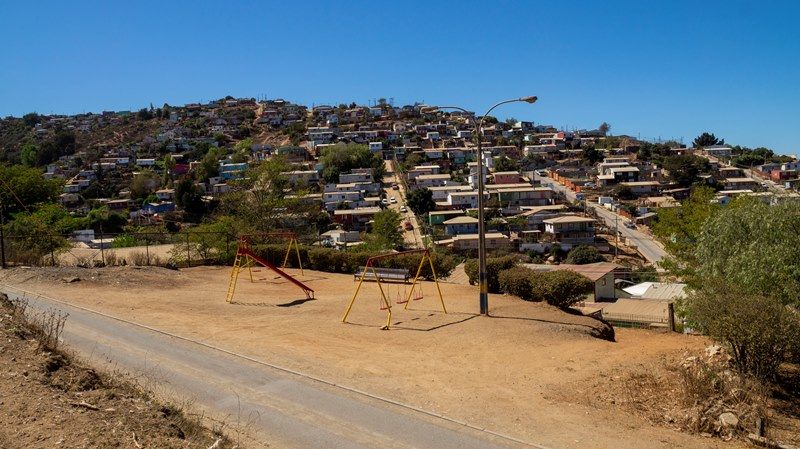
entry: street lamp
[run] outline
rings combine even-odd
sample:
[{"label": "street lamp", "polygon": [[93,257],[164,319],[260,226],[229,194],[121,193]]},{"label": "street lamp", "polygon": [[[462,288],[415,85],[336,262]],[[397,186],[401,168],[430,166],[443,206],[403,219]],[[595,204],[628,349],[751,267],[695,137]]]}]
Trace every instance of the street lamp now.
[{"label": "street lamp", "polygon": [[498,102],[491,107],[477,120],[470,115],[470,111],[460,107],[454,106],[429,106],[421,108],[421,112],[434,112],[443,109],[453,109],[465,112],[470,119],[475,129],[475,137],[477,141],[478,185],[478,241],[479,279],[480,290],[479,297],[480,314],[488,316],[488,286],[486,268],[486,250],[485,233],[484,210],[484,177],[483,168],[482,137],[483,121],[493,110],[499,106],[510,103],[521,102],[532,104],[539,99],[535,96],[527,96]]}]

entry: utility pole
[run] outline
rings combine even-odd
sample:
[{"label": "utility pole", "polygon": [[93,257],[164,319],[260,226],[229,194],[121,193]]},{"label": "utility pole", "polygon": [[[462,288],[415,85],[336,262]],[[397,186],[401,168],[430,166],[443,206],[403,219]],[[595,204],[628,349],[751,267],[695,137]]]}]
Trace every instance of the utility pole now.
[{"label": "utility pole", "polygon": [[[498,102],[490,108],[478,119],[472,116],[471,120],[475,130],[475,136],[477,140],[477,145],[478,207],[478,245],[479,279],[480,292],[479,293],[479,307],[481,315],[488,315],[489,311],[488,304],[488,282],[486,264],[485,218],[484,209],[484,171],[482,148],[482,129],[483,121],[496,107],[506,104],[516,102],[524,102],[530,104],[535,103],[539,99],[535,96],[529,96]],[[470,114],[470,112],[463,108],[455,106],[430,106],[423,109],[421,112],[434,112],[443,109],[455,109]]]},{"label": "utility pole", "polygon": [[616,241],[615,246],[615,258],[619,257],[618,256],[619,240],[619,231],[618,226],[619,216],[615,211],[615,237]]}]

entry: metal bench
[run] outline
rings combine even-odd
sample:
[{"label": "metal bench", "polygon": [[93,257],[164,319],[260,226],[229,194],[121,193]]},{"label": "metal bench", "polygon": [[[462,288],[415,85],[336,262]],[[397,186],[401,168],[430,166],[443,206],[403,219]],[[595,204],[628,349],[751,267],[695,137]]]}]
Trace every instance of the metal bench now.
[{"label": "metal bench", "polygon": [[362,280],[369,281],[394,282],[407,282],[410,278],[409,270],[405,269],[371,267],[368,269],[363,266],[359,267],[354,275],[354,281]]}]

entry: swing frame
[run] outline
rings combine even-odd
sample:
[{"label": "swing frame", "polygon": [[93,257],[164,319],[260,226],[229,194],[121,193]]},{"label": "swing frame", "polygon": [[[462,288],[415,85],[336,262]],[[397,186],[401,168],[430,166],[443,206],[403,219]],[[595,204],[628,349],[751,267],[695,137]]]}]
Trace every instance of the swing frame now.
[{"label": "swing frame", "polygon": [[[293,245],[300,270],[300,274],[303,275],[302,260],[300,256],[299,247],[295,233],[290,231],[280,231],[241,235],[238,240],[237,249],[232,268],[226,295],[226,302],[230,303],[233,301],[240,272],[243,268],[247,268],[249,273],[250,283],[254,282],[252,271],[253,266],[260,265],[274,272],[302,289],[308,299],[314,299],[314,290],[284,271],[288,262]],[[264,238],[266,237],[281,237],[289,240],[283,262],[280,268],[259,257],[251,250],[250,245],[254,238]]]},{"label": "swing frame", "polygon": [[[301,275],[304,275],[301,256],[300,256],[298,240],[295,233],[291,231],[279,231],[277,232],[267,232],[251,234],[246,234],[241,236],[239,242],[240,247],[244,247],[249,249],[251,243],[254,238],[262,239],[275,237],[287,239],[289,241],[283,261],[280,268],[285,271],[293,246]],[[252,257],[247,257],[244,266],[248,269],[249,279],[252,284],[254,281],[252,272],[252,268],[257,263]]]},{"label": "swing frame", "polygon": [[387,310],[387,316],[386,323],[381,329],[388,330],[391,325],[392,312],[390,300],[387,296],[388,290],[388,284],[385,290],[375,269],[375,262],[388,258],[399,257],[414,254],[422,254],[421,259],[407,296],[404,302],[404,310],[407,310],[412,296],[414,292],[414,288],[418,283],[422,268],[427,260],[431,269],[443,312],[447,315],[447,312],[442,293],[438,280],[429,249],[418,249],[385,254],[371,257],[366,261],[364,272],[361,276],[357,285],[354,293],[341,319],[341,323],[347,323],[347,319],[358,296],[365,278],[365,274],[371,270],[379,289],[381,296],[381,309]]}]

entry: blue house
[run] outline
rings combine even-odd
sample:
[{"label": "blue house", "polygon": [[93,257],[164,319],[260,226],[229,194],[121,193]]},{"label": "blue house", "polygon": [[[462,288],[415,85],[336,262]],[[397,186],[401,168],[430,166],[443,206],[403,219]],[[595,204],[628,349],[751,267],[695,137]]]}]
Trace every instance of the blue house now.
[{"label": "blue house", "polygon": [[226,164],[220,164],[220,176],[225,180],[227,180],[241,177],[248,167],[248,163],[230,163]]},{"label": "blue house", "polygon": [[444,221],[445,233],[449,235],[474,234],[478,234],[478,219],[470,216],[460,216]]},{"label": "blue house", "polygon": [[149,203],[145,205],[142,209],[143,212],[151,214],[159,214],[167,212],[175,211],[175,204],[172,202],[163,202],[161,203]]}]

